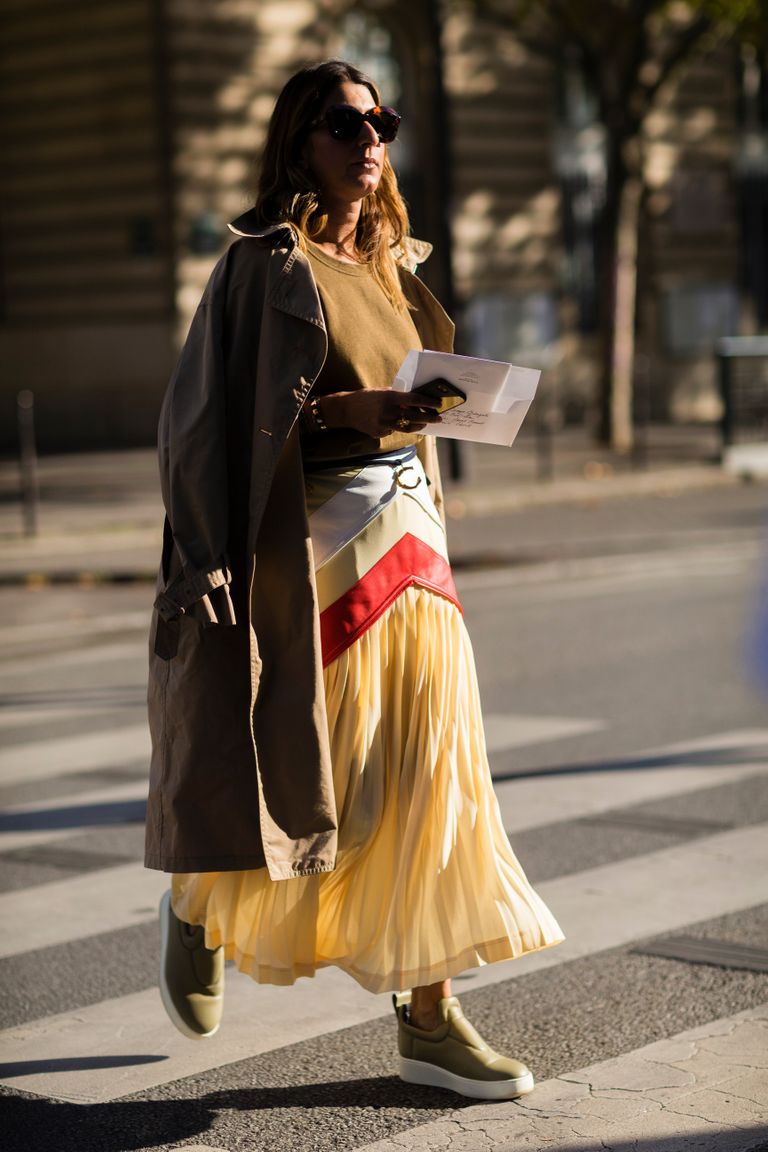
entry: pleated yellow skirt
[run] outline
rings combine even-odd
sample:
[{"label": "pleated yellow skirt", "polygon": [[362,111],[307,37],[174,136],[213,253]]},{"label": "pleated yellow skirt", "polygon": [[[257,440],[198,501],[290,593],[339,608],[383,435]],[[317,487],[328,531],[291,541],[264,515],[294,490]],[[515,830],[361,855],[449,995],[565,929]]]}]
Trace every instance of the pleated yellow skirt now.
[{"label": "pleated yellow skirt", "polygon": [[284,985],[332,964],[375,993],[441,981],[473,967],[520,956],[558,943],[563,936],[554,918],[529,884],[507,840],[493,788],[487,760],[473,654],[460,610],[450,598],[412,584],[324,670],[340,837],[337,864],[334,872],[273,882],[265,870],[174,875],[173,908],[184,921],[205,925],[208,947],[224,946],[226,957],[259,982]]}]

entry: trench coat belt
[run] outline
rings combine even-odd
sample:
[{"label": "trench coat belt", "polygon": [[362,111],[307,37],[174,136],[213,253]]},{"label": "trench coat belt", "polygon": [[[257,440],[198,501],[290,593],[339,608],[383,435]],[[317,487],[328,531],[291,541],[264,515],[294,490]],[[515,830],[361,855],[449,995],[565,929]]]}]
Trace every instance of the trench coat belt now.
[{"label": "trench coat belt", "polygon": [[180,618],[191,605],[215,589],[231,583],[231,572],[223,561],[219,566],[205,571],[197,571],[190,573],[182,571],[155,600],[154,606],[160,617],[168,623]]}]

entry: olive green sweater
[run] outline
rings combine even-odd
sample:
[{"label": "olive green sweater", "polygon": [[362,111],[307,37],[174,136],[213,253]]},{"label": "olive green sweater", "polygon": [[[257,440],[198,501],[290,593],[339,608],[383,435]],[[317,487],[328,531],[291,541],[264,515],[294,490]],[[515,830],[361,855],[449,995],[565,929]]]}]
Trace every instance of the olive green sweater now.
[{"label": "olive green sweater", "polygon": [[[369,265],[347,263],[333,258],[310,242],[308,251],[327,326],[329,345],[327,358],[310,394],[318,398],[331,393],[391,387],[396,373],[408,351],[420,350],[422,346],[410,313],[395,310],[374,278]],[[394,433],[376,440],[352,429],[329,429],[325,431],[307,431],[301,428],[301,441],[304,460],[308,462],[367,455],[394,450],[418,442],[419,436],[411,433]]]}]

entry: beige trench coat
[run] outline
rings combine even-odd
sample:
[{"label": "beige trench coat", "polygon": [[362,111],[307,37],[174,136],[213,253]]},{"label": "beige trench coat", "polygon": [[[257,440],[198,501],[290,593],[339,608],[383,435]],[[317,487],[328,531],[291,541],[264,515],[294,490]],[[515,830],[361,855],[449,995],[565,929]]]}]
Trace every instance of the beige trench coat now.
[{"label": "beige trench coat", "polygon": [[[259,231],[252,210],[229,226],[239,237],[214,267],[162,405],[159,430],[161,484],[166,513],[164,547],[150,637],[149,716],[152,744],[145,861],[147,867],[174,872],[234,870],[267,867],[273,880],[333,870],[336,850],[336,817],[323,686],[318,611],[296,419],[328,352],[325,324],[309,262],[286,225]],[[401,279],[424,347],[450,351],[454,326],[424,285],[404,268]],[[419,449],[439,505],[440,492],[433,438],[424,438]]]}]

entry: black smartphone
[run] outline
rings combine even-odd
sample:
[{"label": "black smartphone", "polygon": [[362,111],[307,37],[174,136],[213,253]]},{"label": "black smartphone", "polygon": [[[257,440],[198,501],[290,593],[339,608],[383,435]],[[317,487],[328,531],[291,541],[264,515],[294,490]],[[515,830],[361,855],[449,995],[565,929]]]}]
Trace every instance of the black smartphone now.
[{"label": "black smartphone", "polygon": [[440,414],[466,402],[466,395],[456,386],[444,378],[437,378],[412,389],[412,393],[421,394],[440,401],[440,405],[437,410]]}]

